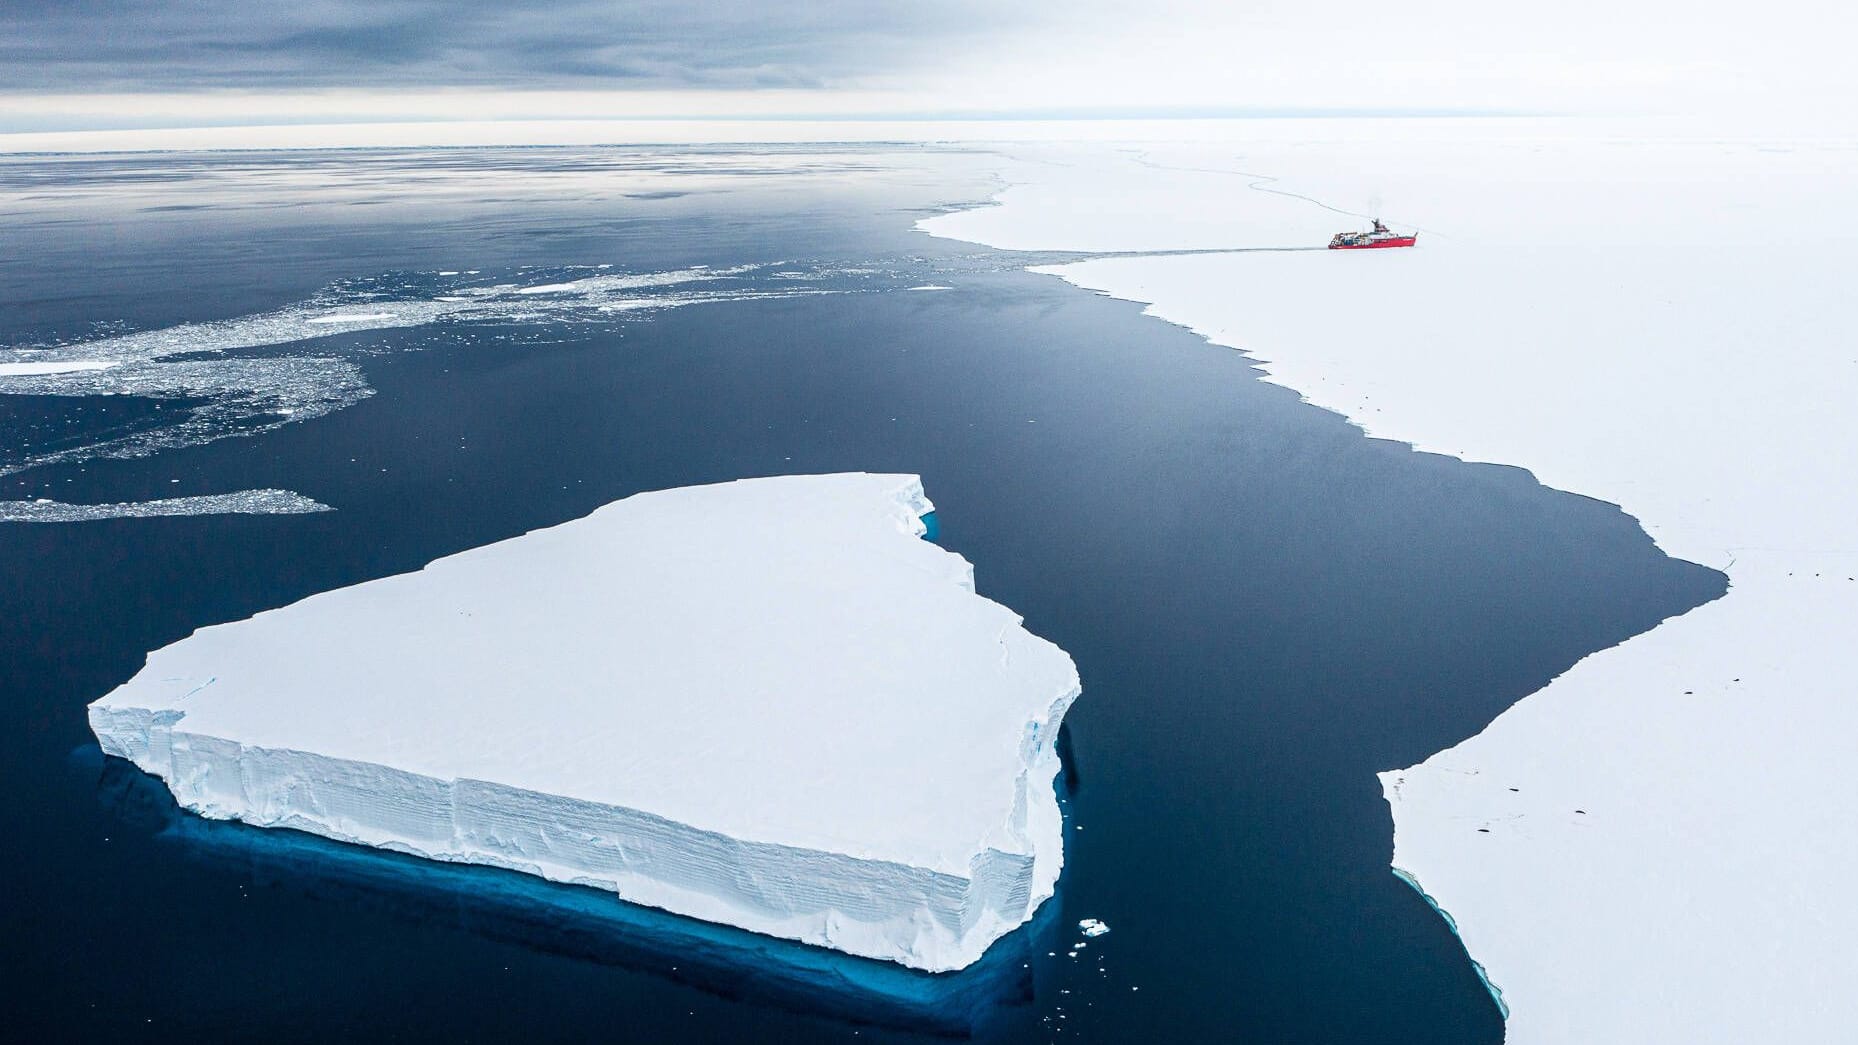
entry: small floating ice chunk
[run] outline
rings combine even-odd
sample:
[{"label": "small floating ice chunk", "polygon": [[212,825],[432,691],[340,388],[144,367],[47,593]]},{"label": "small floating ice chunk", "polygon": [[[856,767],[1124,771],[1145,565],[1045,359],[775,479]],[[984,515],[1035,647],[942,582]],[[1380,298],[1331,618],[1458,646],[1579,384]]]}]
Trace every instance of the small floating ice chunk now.
[{"label": "small floating ice chunk", "polygon": [[920,291],[924,292],[953,290],[951,286],[935,284],[924,284],[907,288],[909,291]]},{"label": "small floating ice chunk", "polygon": [[1078,921],[1078,927],[1085,937],[1094,938],[1108,933],[1110,929],[1106,922],[1094,918],[1086,918]]},{"label": "small floating ice chunk", "polygon": [[164,779],[182,806],[206,816],[294,829],[444,860],[488,864],[599,888],[678,913],[937,972],[967,966],[1050,897],[1063,859],[1053,740],[1080,684],[1070,657],[1024,629],[1013,611],[977,595],[967,560],[919,538],[932,507],[915,476],[855,474],[757,479],[636,495],[575,521],[438,560],[422,570],[318,595],[243,621],[209,627],[152,654],[140,673],[90,707],[90,722],[105,751]]},{"label": "small floating ice chunk", "polygon": [[395,313],[340,313],[310,318],[305,321],[311,324],[339,324],[377,322],[397,318]]},{"label": "small floating ice chunk", "polygon": [[111,360],[71,360],[65,361],[22,362],[0,362],[0,376],[33,376],[80,372],[90,372],[108,369],[119,365],[119,361]]}]

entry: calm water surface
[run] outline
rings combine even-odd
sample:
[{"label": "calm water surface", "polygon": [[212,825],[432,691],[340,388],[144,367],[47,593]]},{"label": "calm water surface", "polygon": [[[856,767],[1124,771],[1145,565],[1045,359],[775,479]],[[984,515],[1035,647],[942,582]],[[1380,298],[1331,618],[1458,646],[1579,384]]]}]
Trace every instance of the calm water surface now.
[{"label": "calm water surface", "polygon": [[[1542,488],[1520,469],[1469,465],[1376,439],[1256,378],[1245,357],[1020,267],[1029,260],[914,234],[914,217],[989,194],[984,157],[879,147],[797,150],[506,150],[8,160],[0,174],[0,346],[44,344],[267,313],[322,295],[339,305],[680,268],[753,266],[707,300],[604,316],[595,309],[499,309],[407,328],[337,332],[312,343],[201,350],[204,361],[316,357],[352,362],[374,394],[300,424],[244,413],[225,424],[260,434],[173,447],[147,457],[30,465],[41,454],[142,437],[212,400],[172,386],[145,397],[0,395],[0,497],[102,502],[280,486],[336,507],[328,514],[0,525],[1,830],[10,841],[0,931],[10,981],[0,1025],[22,1040],[776,1041],[909,1040],[965,1035],[988,1041],[1497,1042],[1502,1021],[1447,925],[1388,870],[1392,824],[1374,775],[1452,745],[1579,658],[1721,593],[1720,575],[1661,555],[1632,519],[1607,504]],[[1067,867],[1054,902],[968,974],[933,978],[691,922],[492,870],[442,867],[179,814],[146,776],[97,755],[83,706],[134,673],[146,652],[196,629],[562,520],[642,490],[776,472],[916,471],[939,508],[940,543],[975,562],[979,588],[1075,655],[1086,687],[1066,726]],[[1114,930],[1072,955],[1082,917],[1104,918]]]}]

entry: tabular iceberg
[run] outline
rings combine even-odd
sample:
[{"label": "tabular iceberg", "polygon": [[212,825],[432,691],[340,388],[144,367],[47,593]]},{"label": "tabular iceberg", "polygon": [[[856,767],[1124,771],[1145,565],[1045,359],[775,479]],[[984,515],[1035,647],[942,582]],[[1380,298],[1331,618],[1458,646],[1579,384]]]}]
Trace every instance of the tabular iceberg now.
[{"label": "tabular iceberg", "polygon": [[975,594],[968,562],[919,538],[931,507],[916,476],[852,474],[763,478],[637,495],[605,506],[585,518],[438,560],[421,570],[318,595],[247,620],[205,628],[152,654],[139,674],[89,707],[101,748],[163,779],[182,806],[208,817],[281,827],[443,860],[493,865],[612,891],[629,901],[935,972],[967,966],[1050,897],[1062,862],[1061,820],[1053,788],[1056,729],[1081,686],[1069,655],[1025,630],[1013,611]]}]

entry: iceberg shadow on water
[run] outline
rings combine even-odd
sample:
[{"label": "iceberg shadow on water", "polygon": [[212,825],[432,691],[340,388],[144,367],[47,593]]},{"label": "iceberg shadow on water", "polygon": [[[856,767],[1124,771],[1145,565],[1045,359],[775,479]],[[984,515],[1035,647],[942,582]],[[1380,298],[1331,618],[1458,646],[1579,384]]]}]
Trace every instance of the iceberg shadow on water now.
[{"label": "iceberg shadow on water", "polygon": [[446,863],[369,847],[346,844],[302,832],[207,819],[181,809],[160,780],[91,746],[75,753],[79,763],[100,763],[97,789],[100,802],[121,820],[178,849],[184,857],[247,875],[259,885],[422,923],[437,924],[539,951],[657,976],[725,998],[838,1020],[957,1037],[971,1037],[1002,1008],[1028,1005],[1034,996],[1030,962],[1037,941],[1055,938],[1058,902],[1046,902],[1032,920],[996,942],[977,963],[957,972],[932,974],[628,903],[606,892],[483,865]]}]

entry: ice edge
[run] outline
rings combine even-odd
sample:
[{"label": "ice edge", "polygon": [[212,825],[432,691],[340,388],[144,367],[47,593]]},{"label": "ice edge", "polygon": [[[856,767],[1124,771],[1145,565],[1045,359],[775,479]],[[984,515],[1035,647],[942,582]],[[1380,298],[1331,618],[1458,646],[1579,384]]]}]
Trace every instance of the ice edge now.
[{"label": "ice edge", "polygon": [[1460,934],[1456,920],[1434,897],[1427,893],[1415,875],[1396,865],[1389,864],[1394,876],[1404,882],[1420,895],[1424,900],[1443,920],[1465,950],[1466,956],[1478,978],[1496,1005],[1502,1018],[1507,1022],[1510,1017],[1510,1009],[1504,999],[1502,989],[1492,981],[1482,963],[1469,953]]}]

